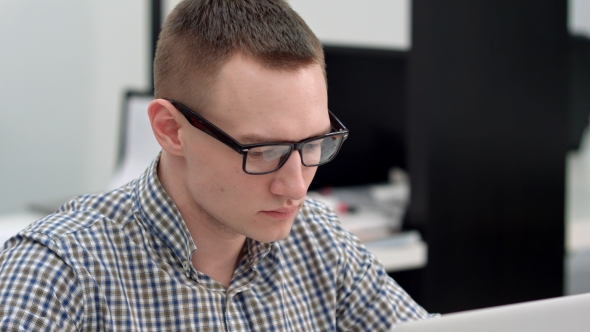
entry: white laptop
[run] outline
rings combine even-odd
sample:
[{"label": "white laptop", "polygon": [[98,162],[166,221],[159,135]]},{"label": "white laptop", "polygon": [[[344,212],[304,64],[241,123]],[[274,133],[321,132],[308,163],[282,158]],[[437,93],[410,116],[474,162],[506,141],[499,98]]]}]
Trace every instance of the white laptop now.
[{"label": "white laptop", "polygon": [[575,295],[543,300],[462,312],[443,315],[439,318],[405,323],[396,326],[390,331],[399,332],[429,332],[433,331],[442,332],[489,332],[493,331],[512,332],[543,332],[547,331],[556,332],[590,332],[590,293]]}]

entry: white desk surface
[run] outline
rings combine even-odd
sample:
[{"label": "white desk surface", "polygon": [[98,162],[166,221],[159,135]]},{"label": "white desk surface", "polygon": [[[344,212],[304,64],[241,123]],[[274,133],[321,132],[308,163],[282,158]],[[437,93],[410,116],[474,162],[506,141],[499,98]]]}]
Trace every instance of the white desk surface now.
[{"label": "white desk surface", "polygon": [[[381,241],[365,245],[370,251],[376,255],[379,260],[385,267],[387,271],[391,272],[412,269],[426,266],[427,256],[427,245],[420,239],[410,236],[410,239],[399,241],[392,239],[394,241]],[[39,219],[44,216],[39,214],[28,212],[23,212],[4,215],[0,215],[0,244],[2,244],[8,239],[31,223]]]}]

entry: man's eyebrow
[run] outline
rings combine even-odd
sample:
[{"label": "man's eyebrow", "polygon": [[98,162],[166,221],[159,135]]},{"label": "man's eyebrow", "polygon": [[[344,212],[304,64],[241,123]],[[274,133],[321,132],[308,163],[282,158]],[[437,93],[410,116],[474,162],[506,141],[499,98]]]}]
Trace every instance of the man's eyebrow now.
[{"label": "man's eyebrow", "polygon": [[[256,134],[247,134],[236,137],[237,141],[242,144],[251,144],[262,143],[283,142],[288,142],[288,141],[271,138]],[[304,140],[310,138],[321,136],[331,132],[332,127],[330,126],[328,129],[324,130],[317,134],[301,139]]]}]

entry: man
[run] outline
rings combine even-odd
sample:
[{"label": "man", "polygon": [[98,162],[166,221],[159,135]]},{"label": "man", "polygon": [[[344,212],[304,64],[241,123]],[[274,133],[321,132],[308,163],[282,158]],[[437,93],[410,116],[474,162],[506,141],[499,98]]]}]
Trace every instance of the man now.
[{"label": "man", "polygon": [[304,198],[317,167],[333,159],[349,132],[328,109],[322,46],[302,20],[285,2],[278,0],[189,0],[181,2],[165,21],[154,61],[156,99],[150,104],[148,112],[153,131],[163,150],[140,178],[112,192],[75,198],[55,213],[30,226],[8,242],[0,254],[0,331],[100,331],[106,330],[163,331],[205,330],[210,331],[386,331],[396,322],[429,317],[389,276],[352,234],[342,229],[334,213],[321,203]]}]

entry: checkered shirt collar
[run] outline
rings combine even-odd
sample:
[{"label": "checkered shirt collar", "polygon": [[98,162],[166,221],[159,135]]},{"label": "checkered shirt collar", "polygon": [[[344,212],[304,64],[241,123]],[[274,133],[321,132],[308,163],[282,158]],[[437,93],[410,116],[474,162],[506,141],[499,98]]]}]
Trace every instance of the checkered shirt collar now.
[{"label": "checkered shirt collar", "polygon": [[193,251],[197,249],[183,220],[176,206],[170,197],[163,188],[157,174],[157,168],[161,154],[159,154],[152,162],[148,169],[139,177],[135,190],[135,203],[134,210],[139,212],[142,220],[150,230],[168,246],[181,261],[188,261]]},{"label": "checkered shirt collar", "polygon": [[[140,176],[135,189],[135,203],[134,210],[139,212],[142,219],[155,235],[163,241],[174,253],[181,261],[190,260],[191,255],[197,248],[179,211],[175,204],[166,192],[158,178],[157,171],[157,167],[161,156],[161,152],[152,162],[146,171]],[[263,243],[247,238],[245,246],[247,250],[247,257],[246,266],[251,266],[255,265],[259,262],[272,250],[280,250],[277,243]]]}]

